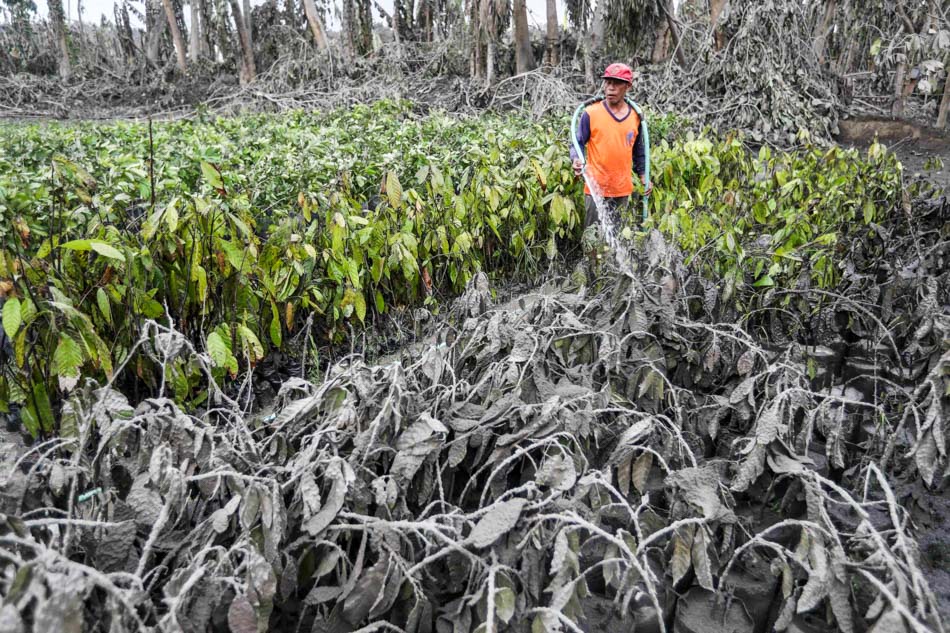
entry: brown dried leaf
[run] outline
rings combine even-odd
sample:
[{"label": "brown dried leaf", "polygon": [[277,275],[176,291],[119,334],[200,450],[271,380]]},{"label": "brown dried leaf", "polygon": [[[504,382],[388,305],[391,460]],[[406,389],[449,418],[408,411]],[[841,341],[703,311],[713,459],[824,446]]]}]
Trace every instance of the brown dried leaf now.
[{"label": "brown dried leaf", "polygon": [[645,492],[646,485],[653,463],[653,453],[648,451],[641,454],[634,463],[631,472],[631,479],[634,486],[642,496]]},{"label": "brown dried leaf", "polygon": [[694,525],[686,525],[676,530],[672,539],[673,551],[670,566],[674,585],[678,584],[690,569],[691,565],[691,550],[693,543],[693,539]]}]

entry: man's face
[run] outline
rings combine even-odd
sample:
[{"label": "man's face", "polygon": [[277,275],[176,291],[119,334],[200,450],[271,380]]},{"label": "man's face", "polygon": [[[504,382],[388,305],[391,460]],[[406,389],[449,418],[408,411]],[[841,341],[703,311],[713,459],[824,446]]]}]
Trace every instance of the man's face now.
[{"label": "man's face", "polygon": [[619,105],[623,100],[630,86],[631,85],[621,80],[609,78],[605,80],[604,91],[605,97],[609,105]]}]

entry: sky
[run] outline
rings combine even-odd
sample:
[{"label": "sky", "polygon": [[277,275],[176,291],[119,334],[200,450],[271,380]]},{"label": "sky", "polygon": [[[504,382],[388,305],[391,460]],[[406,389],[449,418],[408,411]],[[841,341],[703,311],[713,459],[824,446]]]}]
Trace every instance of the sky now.
[{"label": "sky", "polygon": [[[99,23],[103,14],[109,22],[113,22],[113,10],[114,0],[82,0],[83,21]],[[545,0],[527,0],[529,16],[529,22],[535,26],[543,29],[545,22]],[[78,19],[77,12],[77,0],[63,0],[68,17],[72,21]],[[35,0],[40,16],[46,16],[48,11],[46,0]],[[562,0],[557,0],[559,21],[563,20],[564,5]],[[379,0],[379,4],[387,10],[391,10],[393,0]],[[251,6],[263,4],[266,0],[251,0]],[[142,6],[141,2],[136,0],[135,4]],[[374,11],[374,15],[378,20],[378,14]]]}]

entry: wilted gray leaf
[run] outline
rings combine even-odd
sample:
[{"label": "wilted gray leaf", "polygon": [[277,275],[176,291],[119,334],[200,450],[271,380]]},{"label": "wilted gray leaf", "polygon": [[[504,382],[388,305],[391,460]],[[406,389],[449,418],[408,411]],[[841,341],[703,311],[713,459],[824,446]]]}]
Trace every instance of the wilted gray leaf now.
[{"label": "wilted gray leaf", "polygon": [[398,451],[390,469],[390,473],[405,482],[410,481],[426,459],[432,454],[436,453],[442,446],[443,438],[436,436],[436,428],[445,429],[439,434],[449,432],[439,421],[424,413],[420,418],[414,422],[398,437],[395,446]]},{"label": "wilted gray leaf", "polygon": [[562,491],[567,491],[573,488],[577,478],[576,470],[573,460],[559,451],[553,455],[546,457],[543,464],[536,474],[536,480],[539,485]]},{"label": "wilted gray leaf", "polygon": [[366,619],[374,605],[383,597],[383,589],[389,567],[388,556],[380,559],[377,563],[360,574],[353,588],[345,598],[341,614],[346,621],[354,625],[358,625]]},{"label": "wilted gray leaf", "polygon": [[258,633],[257,618],[256,612],[247,597],[243,594],[236,597],[232,602],[228,611],[228,623],[231,633]]},{"label": "wilted gray leaf", "polygon": [[311,606],[334,600],[342,593],[342,587],[338,586],[315,586],[304,599],[304,604]]},{"label": "wilted gray leaf", "polygon": [[751,349],[744,352],[738,359],[736,368],[739,375],[744,376],[750,372],[754,368],[755,357]]},{"label": "wilted gray leaf", "polygon": [[148,472],[142,472],[134,481],[125,500],[134,511],[137,525],[150,528],[157,522],[163,505],[161,497],[158,492],[150,487]]},{"label": "wilted gray leaf", "polygon": [[693,538],[691,553],[692,564],[696,574],[697,583],[704,588],[711,591],[714,590],[712,573],[707,546],[707,538],[704,527],[701,525],[696,528]]},{"label": "wilted gray leaf", "polygon": [[651,471],[653,462],[653,452],[645,451],[639,456],[633,464],[631,470],[631,481],[634,486],[641,495],[645,493],[647,480]]},{"label": "wilted gray leaf", "polygon": [[902,616],[895,609],[889,608],[883,614],[874,624],[869,631],[869,633],[908,633],[908,629],[905,624]]},{"label": "wilted gray leaf", "polygon": [[99,570],[108,573],[122,571],[126,571],[128,560],[137,532],[136,524],[132,521],[126,521],[103,529],[101,539],[95,548],[95,564]]},{"label": "wilted gray leaf", "polygon": [[212,526],[215,532],[219,534],[224,533],[227,529],[230,522],[230,518],[237,509],[243,499],[239,496],[235,496],[222,508],[220,508],[211,515]]},{"label": "wilted gray leaf", "polygon": [[240,521],[245,530],[250,530],[254,525],[260,515],[262,491],[257,483],[251,483],[244,493],[241,503]]},{"label": "wilted gray leaf", "polygon": [[719,496],[720,477],[714,466],[706,465],[700,467],[686,468],[671,473],[667,476],[666,483],[677,488],[685,501],[700,509],[704,517],[709,520],[730,521],[735,520],[735,516],[731,510],[724,506]]},{"label": "wilted gray leaf", "polygon": [[12,604],[6,604],[0,611],[0,633],[21,633],[25,630],[23,621],[16,607]]},{"label": "wilted gray leaf", "polygon": [[691,524],[678,528],[674,533],[672,539],[673,551],[670,563],[670,568],[674,585],[677,585],[689,570],[692,564],[691,553],[693,545],[693,536],[694,526]]},{"label": "wilted gray leaf", "polygon": [[729,402],[734,405],[739,403],[746,399],[752,391],[755,383],[755,376],[748,376],[741,382],[735,388],[729,396]]},{"label": "wilted gray leaf", "polygon": [[527,500],[522,498],[515,498],[493,505],[484,516],[477,523],[467,539],[468,543],[476,547],[486,547],[491,545],[501,536],[510,530],[516,525]]},{"label": "wilted gray leaf", "polygon": [[44,604],[38,605],[34,612],[36,617],[33,626],[33,633],[82,633],[84,629],[83,600],[85,592],[84,583],[74,577],[63,576],[61,582],[56,582],[57,578],[49,578],[56,588]]},{"label": "wilted gray leaf", "polygon": [[502,587],[496,591],[494,596],[495,612],[498,618],[507,625],[514,614],[516,597],[514,591],[508,587]]},{"label": "wilted gray leaf", "polygon": [[312,536],[318,536],[332,522],[343,507],[349,483],[355,477],[349,465],[339,458],[334,458],[326,467],[325,475],[332,480],[331,490],[328,494],[324,504],[320,511],[304,524],[304,529]]}]

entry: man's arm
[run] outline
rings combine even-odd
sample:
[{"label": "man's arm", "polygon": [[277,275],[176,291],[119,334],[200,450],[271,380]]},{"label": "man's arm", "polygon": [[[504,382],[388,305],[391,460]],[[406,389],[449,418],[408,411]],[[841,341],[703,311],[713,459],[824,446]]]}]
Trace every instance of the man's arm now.
[{"label": "man's arm", "polygon": [[[590,118],[587,112],[583,112],[580,118],[576,137],[577,143],[584,152],[586,148],[586,145],[590,138]],[[570,156],[573,162],[585,157],[581,155],[578,155],[573,142],[570,145]]]},{"label": "man's arm", "polygon": [[633,160],[634,170],[641,179],[642,181],[645,174],[646,167],[645,146],[642,131],[642,120],[638,127],[638,133],[633,148]]},{"label": "man's arm", "polygon": [[637,137],[633,147],[633,160],[634,170],[640,179],[645,188],[645,194],[649,195],[652,190],[652,183],[646,183],[646,151],[642,131],[643,125],[641,120],[638,129]]}]

